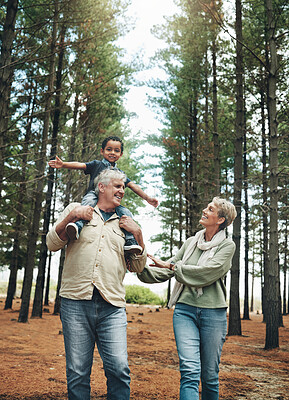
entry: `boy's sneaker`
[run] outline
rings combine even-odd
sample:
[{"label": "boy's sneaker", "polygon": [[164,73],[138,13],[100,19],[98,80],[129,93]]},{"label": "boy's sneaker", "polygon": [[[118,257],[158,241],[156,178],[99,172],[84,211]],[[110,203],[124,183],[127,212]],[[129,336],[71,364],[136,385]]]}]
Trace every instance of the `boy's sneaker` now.
[{"label": "boy's sneaker", "polygon": [[79,238],[78,226],[74,223],[68,223],[66,226],[65,230],[70,240],[75,240]]},{"label": "boy's sneaker", "polygon": [[142,247],[136,244],[132,244],[130,245],[126,244],[124,247],[124,249],[125,255],[129,255],[127,254],[133,255],[133,254],[137,255],[141,254],[143,250]]}]

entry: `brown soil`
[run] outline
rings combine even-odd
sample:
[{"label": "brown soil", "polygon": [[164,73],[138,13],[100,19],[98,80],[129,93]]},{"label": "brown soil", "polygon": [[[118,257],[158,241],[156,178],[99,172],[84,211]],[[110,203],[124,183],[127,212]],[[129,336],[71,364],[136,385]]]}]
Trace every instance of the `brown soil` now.
[{"label": "brown soil", "polygon": [[[0,339],[0,399],[12,400],[17,399],[28,400],[67,399],[66,391],[65,358],[61,323],[58,316],[52,315],[53,307],[49,306],[42,319],[30,319],[28,324],[17,323],[20,300],[15,301],[14,310],[3,310],[4,304],[2,299],[0,313],[1,334]],[[224,346],[220,370],[220,399],[233,400],[260,400],[275,399],[284,400],[289,398],[289,316],[284,316],[284,327],[280,328],[279,340],[280,346],[277,350],[264,351],[265,335],[265,326],[260,315],[252,314],[250,321],[242,321],[242,336],[234,336],[228,337]],[[131,400],[158,399],[178,399],[179,381],[178,360],[172,328],[172,310],[150,307],[127,305],[128,327],[128,350],[132,381],[131,386]],[[101,361],[96,350],[92,375],[92,400],[106,398],[106,384]]]}]

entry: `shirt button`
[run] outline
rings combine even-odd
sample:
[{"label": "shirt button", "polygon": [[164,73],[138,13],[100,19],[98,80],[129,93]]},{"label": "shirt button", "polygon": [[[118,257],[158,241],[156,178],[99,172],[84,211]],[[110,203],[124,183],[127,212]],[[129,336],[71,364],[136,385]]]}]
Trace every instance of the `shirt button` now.
[{"label": "shirt button", "polygon": [[104,238],[104,235],[102,235],[102,238]]},{"label": "shirt button", "polygon": [[99,252],[101,252],[101,249],[99,249]]}]

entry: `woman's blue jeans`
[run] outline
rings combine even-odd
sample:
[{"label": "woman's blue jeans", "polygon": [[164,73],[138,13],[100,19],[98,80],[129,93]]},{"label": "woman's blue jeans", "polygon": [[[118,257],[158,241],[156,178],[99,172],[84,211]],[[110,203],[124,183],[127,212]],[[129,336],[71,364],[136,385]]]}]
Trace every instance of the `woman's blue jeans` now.
[{"label": "woman's blue jeans", "polygon": [[130,371],[128,366],[127,347],[127,320],[125,308],[118,308],[105,301],[95,288],[92,300],[73,300],[65,298],[61,298],[61,322],[62,320],[66,357],[66,367],[68,394],[69,400],[90,400],[90,379],[95,342],[102,360],[105,373],[107,380],[107,398],[110,400],[128,400],[130,397]]},{"label": "woman's blue jeans", "polygon": [[200,380],[202,385],[202,400],[217,400],[219,397],[219,366],[222,348],[226,337],[227,327],[226,308],[214,309],[198,308],[181,303],[177,303],[173,317],[173,325],[180,365],[181,380],[180,387],[180,400],[199,400],[199,386]]}]

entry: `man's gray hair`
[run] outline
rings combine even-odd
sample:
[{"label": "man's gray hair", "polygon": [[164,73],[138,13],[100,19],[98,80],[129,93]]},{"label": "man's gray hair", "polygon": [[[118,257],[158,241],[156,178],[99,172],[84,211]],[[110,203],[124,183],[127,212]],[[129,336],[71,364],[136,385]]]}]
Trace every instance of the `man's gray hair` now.
[{"label": "man's gray hair", "polygon": [[105,186],[107,186],[111,181],[112,180],[121,180],[125,183],[127,179],[126,175],[122,172],[119,170],[115,168],[111,168],[110,170],[109,168],[104,170],[94,179],[95,191],[98,196],[99,192],[99,186],[98,188],[99,183],[101,183]]}]

